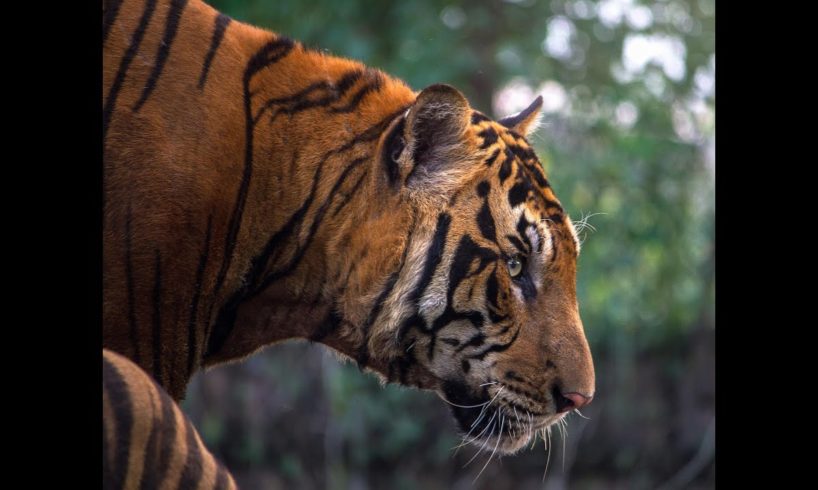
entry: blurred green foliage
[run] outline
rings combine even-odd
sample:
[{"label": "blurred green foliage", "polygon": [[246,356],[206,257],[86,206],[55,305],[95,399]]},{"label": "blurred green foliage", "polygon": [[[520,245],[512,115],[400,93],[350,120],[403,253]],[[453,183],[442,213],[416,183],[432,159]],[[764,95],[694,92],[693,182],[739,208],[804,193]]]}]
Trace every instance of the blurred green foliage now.
[{"label": "blurred green foliage", "polygon": [[[665,482],[688,488],[710,488],[714,480],[711,433],[714,421],[715,235],[715,8],[713,0],[641,2],[626,0],[365,1],[221,0],[210,3],[236,19],[265,27],[336,55],[358,59],[403,79],[416,90],[437,82],[450,83],[465,92],[474,107],[499,118],[523,107],[540,91],[545,94],[547,110],[542,128],[531,137],[557,193],[575,222],[587,217],[578,277],[580,309],[597,368],[597,397],[584,413],[592,419],[571,418],[565,452],[555,450],[545,485],[541,481],[546,459],[541,448],[491,464],[476,485],[481,488],[575,488],[654,488]],[[184,406],[216,454],[228,462],[246,488],[450,488],[468,484],[483,464],[481,456],[465,470],[461,468],[475,452],[466,447],[452,457],[458,438],[444,406],[434,395],[387,386],[305,343],[277,346],[241,365],[220,368],[194,380]],[[513,93],[531,95],[517,102]]]}]

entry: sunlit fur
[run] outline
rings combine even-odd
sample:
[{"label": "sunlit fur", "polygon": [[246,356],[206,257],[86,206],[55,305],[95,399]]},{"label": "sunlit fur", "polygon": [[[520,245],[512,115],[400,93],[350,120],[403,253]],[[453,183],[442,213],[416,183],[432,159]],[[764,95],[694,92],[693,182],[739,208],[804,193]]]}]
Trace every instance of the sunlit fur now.
[{"label": "sunlit fur", "polygon": [[[362,64],[308,49],[294,41],[226,18],[199,1],[128,1],[107,3],[103,14],[104,260],[103,345],[132,359],[179,400],[195,370],[245,357],[267,345],[295,337],[325,344],[388,381],[435,391],[455,406],[452,411],[465,435],[474,426],[484,430],[473,442],[507,454],[523,447],[534,432],[559,420],[554,392],[594,395],[594,369],[578,311],[575,283],[579,243],[572,225],[545,177],[543,168],[524,136],[538,116],[541,99],[503,125],[472,109],[459,91],[439,84],[415,93],[400,81]],[[524,274],[512,280],[505,265],[513,253],[526,258]]]},{"label": "sunlit fur", "polygon": [[102,439],[103,473],[103,489],[124,488],[196,488],[206,490],[229,490],[237,488],[232,476],[206,448],[190,422],[170,396],[141,369],[126,358],[103,348],[102,371],[103,375],[102,392],[103,426]]}]

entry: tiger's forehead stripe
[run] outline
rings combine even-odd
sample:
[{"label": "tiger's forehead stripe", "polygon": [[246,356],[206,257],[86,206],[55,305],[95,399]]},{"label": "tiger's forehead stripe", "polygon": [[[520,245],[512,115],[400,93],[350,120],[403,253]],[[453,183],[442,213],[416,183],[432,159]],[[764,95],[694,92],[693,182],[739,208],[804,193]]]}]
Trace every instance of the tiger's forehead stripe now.
[{"label": "tiger's forehead stripe", "polygon": [[[540,236],[550,243],[554,240],[553,234],[548,226],[544,226],[540,221],[556,221],[565,223],[574,242],[577,254],[580,252],[580,241],[571,220],[566,218],[565,212],[548,181],[541,163],[534,151],[523,136],[499,124],[475,110],[471,120],[475,133],[482,141],[479,148],[489,151],[489,156],[483,162],[490,167],[499,162],[500,166],[498,176],[501,184],[509,177],[513,166],[521,170],[531,183],[536,185],[528,186],[524,191],[526,195],[530,195],[532,191],[540,196],[546,208],[542,210],[548,217],[536,219],[526,206],[526,217],[533,223],[537,223],[536,227]],[[535,208],[540,208],[535,203]]]},{"label": "tiger's forehead stripe", "polygon": [[550,216],[557,215],[558,219],[563,220],[564,210],[553,192],[540,162],[532,148],[522,136],[475,111],[472,116],[472,122],[476,136],[482,140],[479,148],[488,151],[488,156],[484,161],[487,166],[492,166],[499,162],[501,166],[498,175],[502,184],[512,172],[512,167],[523,172],[525,181],[522,187],[513,187],[510,192],[522,193],[523,200],[527,200],[526,196],[532,191],[541,198],[546,208],[554,208]]}]

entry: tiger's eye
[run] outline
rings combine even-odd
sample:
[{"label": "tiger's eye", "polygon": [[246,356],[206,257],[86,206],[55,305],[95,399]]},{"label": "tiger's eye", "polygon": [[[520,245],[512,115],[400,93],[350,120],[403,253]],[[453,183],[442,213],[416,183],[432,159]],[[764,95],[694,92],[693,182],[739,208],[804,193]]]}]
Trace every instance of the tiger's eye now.
[{"label": "tiger's eye", "polygon": [[523,267],[522,263],[517,256],[508,259],[507,264],[511,277],[516,278],[522,271]]}]

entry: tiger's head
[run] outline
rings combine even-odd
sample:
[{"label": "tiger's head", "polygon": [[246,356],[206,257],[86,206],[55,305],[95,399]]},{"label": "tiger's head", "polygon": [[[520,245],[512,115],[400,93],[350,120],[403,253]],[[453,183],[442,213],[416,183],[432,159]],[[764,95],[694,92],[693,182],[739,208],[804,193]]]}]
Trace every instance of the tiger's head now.
[{"label": "tiger's head", "polygon": [[576,270],[580,245],[571,221],[555,196],[536,155],[524,136],[535,123],[542,103],[541,97],[519,114],[496,122],[471,108],[462,93],[446,85],[434,85],[422,91],[408,111],[387,130],[378,144],[390,186],[413,211],[412,225],[398,270],[388,278],[369,314],[368,352],[388,353],[385,370],[388,380],[434,390],[449,403],[460,429],[472,443],[483,445],[487,440],[505,455],[524,447],[536,431],[557,422],[569,412],[588,403],[594,395],[595,383],[593,362],[579,313],[576,292]]}]

